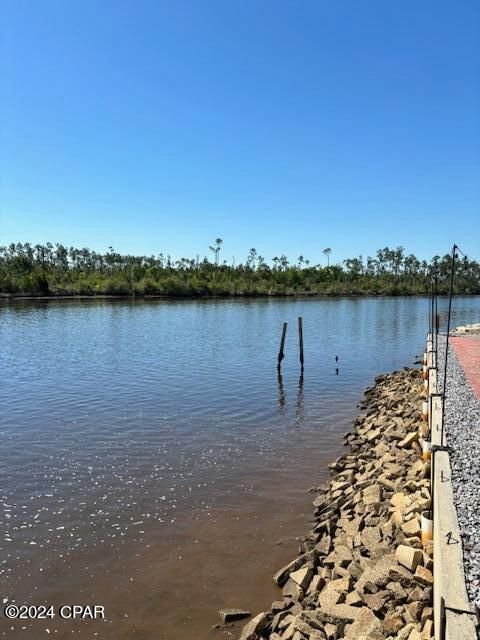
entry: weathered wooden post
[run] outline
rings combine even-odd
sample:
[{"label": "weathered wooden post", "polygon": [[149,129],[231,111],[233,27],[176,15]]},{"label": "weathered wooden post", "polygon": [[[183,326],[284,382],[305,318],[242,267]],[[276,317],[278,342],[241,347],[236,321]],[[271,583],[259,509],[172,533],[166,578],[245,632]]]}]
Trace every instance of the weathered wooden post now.
[{"label": "weathered wooden post", "polygon": [[281,363],[284,357],[284,349],[285,341],[287,326],[287,322],[284,322],[283,325],[281,339],[277,362],[277,368],[281,368]]},{"label": "weathered wooden post", "polygon": [[300,359],[301,367],[302,372],[304,368],[304,360],[303,339],[303,321],[302,317],[299,317],[298,320],[299,342]]}]

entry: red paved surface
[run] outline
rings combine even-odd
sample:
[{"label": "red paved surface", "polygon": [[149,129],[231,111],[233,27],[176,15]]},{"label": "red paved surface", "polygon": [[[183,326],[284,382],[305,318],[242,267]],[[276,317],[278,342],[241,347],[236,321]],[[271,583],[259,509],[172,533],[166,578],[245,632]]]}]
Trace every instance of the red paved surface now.
[{"label": "red paved surface", "polygon": [[454,348],[459,359],[468,381],[479,399],[480,399],[480,336],[475,337],[450,337],[450,342]]}]

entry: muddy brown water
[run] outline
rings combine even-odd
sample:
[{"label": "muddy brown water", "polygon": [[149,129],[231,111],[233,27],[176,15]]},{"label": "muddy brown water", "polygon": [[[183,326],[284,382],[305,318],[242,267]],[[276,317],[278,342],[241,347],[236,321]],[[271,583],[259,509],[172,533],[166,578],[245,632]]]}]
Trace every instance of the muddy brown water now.
[{"label": "muddy brown water", "polygon": [[[376,374],[411,364],[415,355],[423,350],[428,314],[428,299],[369,299],[152,302],[103,301],[52,301],[0,304],[0,436],[2,444],[0,467],[0,596],[0,636],[10,638],[201,639],[236,637],[240,625],[224,630],[213,629],[221,607],[242,607],[258,613],[280,594],[271,580],[274,572],[293,557],[312,515],[310,487],[326,480],[326,464],[342,452],[341,435],[349,429],[363,391]],[[7,620],[3,609],[12,604],[53,605],[54,619]],[[67,604],[104,605],[106,620],[60,620],[58,606]],[[480,309],[479,298],[457,299],[454,323],[473,322]],[[304,318],[305,368],[303,379],[299,374],[297,344],[293,329],[300,314]],[[282,321],[289,321],[282,377],[278,379],[275,361]]]}]

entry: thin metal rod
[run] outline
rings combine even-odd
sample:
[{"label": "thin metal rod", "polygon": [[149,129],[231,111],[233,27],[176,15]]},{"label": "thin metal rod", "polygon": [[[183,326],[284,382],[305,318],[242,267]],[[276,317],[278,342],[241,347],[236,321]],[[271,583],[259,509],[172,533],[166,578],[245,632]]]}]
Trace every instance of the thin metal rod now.
[{"label": "thin metal rod", "polygon": [[447,370],[448,362],[449,342],[450,330],[451,314],[453,291],[453,287],[455,268],[455,260],[457,247],[454,243],[452,250],[452,256],[450,280],[449,304],[448,307],[447,330],[444,364],[443,392],[442,413],[441,438],[441,444],[443,447],[444,441],[444,429],[447,383]]}]

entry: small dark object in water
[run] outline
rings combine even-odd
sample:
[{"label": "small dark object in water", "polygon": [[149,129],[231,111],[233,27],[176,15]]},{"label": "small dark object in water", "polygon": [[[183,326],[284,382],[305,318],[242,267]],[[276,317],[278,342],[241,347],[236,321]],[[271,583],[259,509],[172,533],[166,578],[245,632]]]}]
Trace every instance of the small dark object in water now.
[{"label": "small dark object in water", "polygon": [[251,615],[249,611],[241,609],[236,609],[231,608],[227,609],[219,610],[219,614],[224,624],[230,622],[242,619],[250,616]]},{"label": "small dark object in water", "polygon": [[336,371],[336,375],[340,374],[339,373],[339,368],[335,368],[337,369],[334,371]]},{"label": "small dark object in water", "polygon": [[335,357],[335,361],[338,362],[338,358],[339,359],[337,354]]}]

